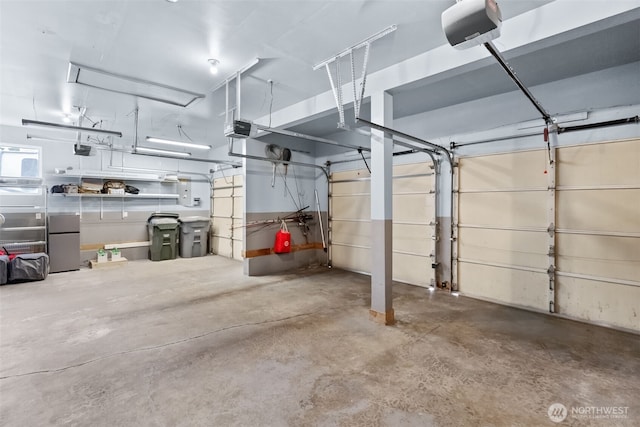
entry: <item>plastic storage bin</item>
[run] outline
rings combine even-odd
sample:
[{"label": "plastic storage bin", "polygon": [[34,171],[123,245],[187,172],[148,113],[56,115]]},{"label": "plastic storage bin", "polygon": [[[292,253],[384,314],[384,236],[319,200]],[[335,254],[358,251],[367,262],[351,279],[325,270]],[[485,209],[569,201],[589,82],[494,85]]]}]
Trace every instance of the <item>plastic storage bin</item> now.
[{"label": "plastic storage bin", "polygon": [[153,261],[157,261],[175,259],[177,254],[177,238],[179,225],[178,220],[179,215],[172,213],[154,213],[148,219],[148,228],[150,244],[149,258]]},{"label": "plastic storage bin", "polygon": [[207,252],[208,233],[210,226],[210,222],[208,218],[204,217],[192,216],[194,217],[186,217],[179,220],[181,224],[180,229],[180,256],[185,258],[205,256]]}]

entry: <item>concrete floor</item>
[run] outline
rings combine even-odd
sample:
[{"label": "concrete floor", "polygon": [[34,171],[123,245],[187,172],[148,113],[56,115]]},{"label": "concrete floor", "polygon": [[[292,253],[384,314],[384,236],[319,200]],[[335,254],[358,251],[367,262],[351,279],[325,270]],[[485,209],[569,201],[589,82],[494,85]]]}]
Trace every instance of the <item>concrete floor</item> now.
[{"label": "concrete floor", "polygon": [[369,278],[361,275],[318,268],[287,275],[252,278],[242,276],[240,264],[217,256],[152,263],[148,261],[130,262],[127,266],[50,275],[47,281],[0,287],[1,353],[0,380],[0,425],[8,426],[80,425],[85,426],[286,426],[379,426],[530,426],[553,425],[547,414],[549,405],[558,401],[568,407],[603,406],[629,407],[625,419],[566,419],[562,425],[640,425],[640,337],[633,335],[441,293],[431,295],[425,289],[403,285],[394,286],[397,325],[385,328],[368,320]]}]

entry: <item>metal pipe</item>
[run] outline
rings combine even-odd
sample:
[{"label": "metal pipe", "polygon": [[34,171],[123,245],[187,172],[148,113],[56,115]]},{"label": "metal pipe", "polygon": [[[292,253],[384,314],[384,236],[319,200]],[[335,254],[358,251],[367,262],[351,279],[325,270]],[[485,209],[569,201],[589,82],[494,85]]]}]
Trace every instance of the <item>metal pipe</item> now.
[{"label": "metal pipe", "polygon": [[[264,157],[242,154],[233,152],[233,142],[234,138],[229,138],[229,148],[228,155],[232,157],[237,157],[242,158],[262,161],[266,161],[272,163],[287,164],[300,166],[307,167],[311,167],[319,169],[323,172],[327,180],[329,180],[329,175],[325,168],[319,165],[309,163],[297,162],[289,160],[271,159]],[[193,158],[188,160],[194,160]]]},{"label": "metal pipe", "polygon": [[241,73],[239,70],[236,75],[236,105],[235,109],[236,119],[240,119],[241,117]]},{"label": "metal pipe", "polygon": [[[465,146],[477,145],[482,144],[494,142],[498,142],[508,140],[542,135],[542,132],[538,131],[536,132],[532,132],[528,133],[509,136],[501,137],[462,143],[451,142],[450,147],[452,149]],[[553,132],[553,129],[550,129],[550,132]]]},{"label": "metal pipe", "polygon": [[195,158],[181,158],[156,154],[136,152],[134,151],[129,154],[138,155],[152,157],[165,158],[179,160],[184,160],[202,162],[206,163],[221,164],[230,165],[237,168],[242,167],[242,165],[230,161],[220,160],[207,159]]},{"label": "metal pipe", "polygon": [[229,82],[227,79],[225,82],[225,127],[229,122]]},{"label": "metal pipe", "polygon": [[603,127],[620,125],[631,124],[635,123],[637,125],[640,121],[640,116],[636,115],[631,117],[601,122],[589,124],[579,125],[564,127],[558,127],[557,132],[559,134],[574,131],[584,130]]},{"label": "metal pipe", "polygon": [[550,115],[517,76],[515,72],[491,41],[483,44],[490,53],[498,62],[504,70],[540,113],[547,124],[552,124],[553,121]]}]

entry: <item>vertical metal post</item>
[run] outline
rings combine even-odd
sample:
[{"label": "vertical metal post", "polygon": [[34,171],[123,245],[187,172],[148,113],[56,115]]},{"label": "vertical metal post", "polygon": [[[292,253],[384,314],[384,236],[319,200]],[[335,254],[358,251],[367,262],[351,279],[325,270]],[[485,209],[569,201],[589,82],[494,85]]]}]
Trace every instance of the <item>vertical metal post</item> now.
[{"label": "vertical metal post", "polygon": [[235,111],[236,113],[236,119],[241,119],[241,73],[239,70],[236,75],[236,107]]},{"label": "vertical metal post", "polygon": [[450,247],[451,253],[451,285],[450,283],[451,290],[459,290],[458,283],[458,236],[459,230],[458,226],[459,222],[459,216],[460,194],[459,190],[460,186],[460,172],[458,162],[454,161],[454,153],[452,153],[451,171],[452,177],[452,186],[451,190],[452,194],[451,201],[451,243]]},{"label": "vertical metal post", "polygon": [[225,83],[225,126],[230,123],[229,122],[229,80],[226,80]]},{"label": "vertical metal post", "polygon": [[547,211],[548,219],[548,262],[549,266],[547,271],[549,280],[548,292],[549,312],[553,313],[557,312],[556,307],[556,236],[556,226],[557,222],[556,213],[556,190],[557,168],[556,156],[557,146],[557,132],[549,132],[548,137],[552,139],[549,141],[548,152],[547,178],[548,186],[548,207]]}]

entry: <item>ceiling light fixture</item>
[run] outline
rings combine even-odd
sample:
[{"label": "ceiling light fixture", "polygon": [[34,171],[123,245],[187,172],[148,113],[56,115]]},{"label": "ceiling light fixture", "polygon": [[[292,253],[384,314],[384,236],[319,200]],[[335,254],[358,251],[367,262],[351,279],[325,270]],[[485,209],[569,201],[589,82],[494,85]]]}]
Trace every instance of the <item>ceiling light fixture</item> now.
[{"label": "ceiling light fixture", "polygon": [[216,75],[218,74],[220,61],[216,59],[208,59],[208,64],[209,62],[210,66],[209,70],[211,74]]},{"label": "ceiling light fixture", "polygon": [[134,153],[143,153],[156,154],[173,156],[182,157],[187,157],[191,156],[191,153],[157,149],[154,148],[142,147],[139,146],[135,148]]},{"label": "ceiling light fixture", "polygon": [[113,136],[122,137],[122,133],[117,131],[106,130],[97,128],[91,128],[69,125],[62,124],[49,122],[45,122],[25,119],[22,119],[22,125],[27,126],[46,127],[61,130],[70,130],[83,132],[104,134]]},{"label": "ceiling light fixture", "polygon": [[71,123],[72,121],[72,120],[69,114],[64,114],[62,120],[65,123]]},{"label": "ceiling light fixture", "polygon": [[26,136],[27,140],[38,141],[49,141],[60,142],[77,143],[77,140],[78,139],[49,137],[36,135],[27,134]]},{"label": "ceiling light fixture", "polygon": [[146,141],[154,143],[179,146],[184,147],[202,150],[207,150],[211,149],[211,145],[205,145],[193,143],[164,139],[153,137],[147,136]]}]

